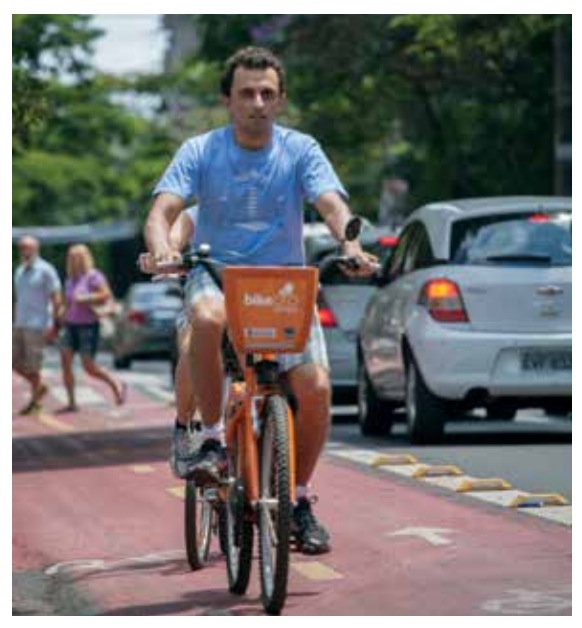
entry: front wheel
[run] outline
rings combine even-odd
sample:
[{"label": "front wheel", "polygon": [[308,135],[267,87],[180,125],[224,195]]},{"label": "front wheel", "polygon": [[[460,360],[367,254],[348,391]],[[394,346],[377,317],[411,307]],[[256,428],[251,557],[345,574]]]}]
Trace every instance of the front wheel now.
[{"label": "front wheel", "polygon": [[264,410],[263,425],[260,443],[260,492],[258,516],[260,571],[261,579],[262,603],[267,613],[275,615],[279,614],[286,600],[289,562],[292,505],[291,498],[291,476],[290,467],[291,455],[288,425],[293,425],[288,420],[288,406],[284,398],[278,395],[267,397]]}]

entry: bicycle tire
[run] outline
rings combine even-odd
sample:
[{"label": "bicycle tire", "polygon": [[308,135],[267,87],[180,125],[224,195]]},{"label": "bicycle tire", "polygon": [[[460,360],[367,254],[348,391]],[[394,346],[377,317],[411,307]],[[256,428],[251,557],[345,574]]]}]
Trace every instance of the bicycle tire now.
[{"label": "bicycle tire", "polygon": [[213,505],[205,499],[203,489],[197,486],[193,480],[188,480],[186,484],[185,497],[185,538],[187,558],[191,570],[195,571],[203,568],[208,558],[212,532],[213,516]]},{"label": "bicycle tire", "polygon": [[291,517],[292,511],[290,477],[290,446],[287,422],[288,405],[285,399],[279,395],[268,396],[265,404],[260,445],[260,490],[258,514],[259,553],[262,604],[268,614],[278,615],[286,602],[290,552]]},{"label": "bicycle tire", "polygon": [[253,540],[254,535],[252,518],[248,515],[244,486],[242,480],[236,476],[236,454],[229,453],[229,486],[227,498],[224,504],[223,519],[219,524],[219,534],[222,534],[221,546],[225,549],[226,557],[229,592],[241,595],[245,593],[249,584],[252,562]]}]

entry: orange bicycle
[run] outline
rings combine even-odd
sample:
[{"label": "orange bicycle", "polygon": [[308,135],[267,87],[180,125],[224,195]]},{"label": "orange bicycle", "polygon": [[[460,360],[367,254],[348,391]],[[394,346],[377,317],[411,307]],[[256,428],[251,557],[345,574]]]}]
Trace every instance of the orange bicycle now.
[{"label": "orange bicycle", "polygon": [[[201,487],[187,479],[185,518],[187,555],[192,569],[200,569],[207,559],[213,530],[218,534],[221,548],[226,557],[229,591],[238,594],[245,594],[251,573],[255,525],[257,527],[262,605],[268,614],[279,614],[285,604],[289,569],[292,509],[295,502],[295,448],[294,417],[277,361],[278,354],[303,352],[313,319],[318,283],[318,271],[314,268],[284,267],[226,267],[221,274],[217,265],[209,256],[209,247],[203,245],[196,252],[183,256],[182,263],[161,264],[158,271],[167,272],[191,269],[201,264],[225,294],[227,325],[222,344],[225,384],[224,409],[228,466],[225,476],[218,485]],[[358,236],[360,223],[356,216],[346,230],[346,239],[353,239]],[[349,264],[352,259],[338,257],[337,261]]]}]

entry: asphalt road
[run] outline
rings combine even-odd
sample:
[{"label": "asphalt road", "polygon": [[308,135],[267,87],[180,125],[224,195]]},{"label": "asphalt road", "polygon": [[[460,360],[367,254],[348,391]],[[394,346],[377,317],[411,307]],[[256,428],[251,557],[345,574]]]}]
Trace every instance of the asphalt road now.
[{"label": "asphalt road", "polygon": [[377,447],[409,452],[432,464],[447,464],[456,465],[468,473],[481,477],[500,477],[512,484],[530,492],[549,493],[559,493],[572,502],[572,422],[570,418],[545,416],[543,412],[535,410],[520,411],[513,422],[487,421],[476,413],[470,420],[446,424],[445,441],[437,446],[412,446],[407,442],[405,423],[395,423],[391,437],[379,438],[363,437],[349,408],[336,408],[337,416],[331,432],[332,439],[354,446]]}]

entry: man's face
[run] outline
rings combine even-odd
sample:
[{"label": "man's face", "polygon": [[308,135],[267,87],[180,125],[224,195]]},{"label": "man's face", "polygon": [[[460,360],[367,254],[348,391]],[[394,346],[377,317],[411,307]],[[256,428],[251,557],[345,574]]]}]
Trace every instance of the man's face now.
[{"label": "man's face", "polygon": [[19,245],[20,258],[23,263],[28,263],[32,262],[37,255],[39,250],[39,246],[37,241],[34,238],[25,237],[20,240]]},{"label": "man's face", "polygon": [[264,70],[239,67],[235,70],[230,97],[223,97],[223,101],[229,112],[237,134],[250,139],[255,138],[270,137],[272,126],[275,118],[284,103],[285,97],[280,92],[279,78],[277,72],[270,67]]}]

